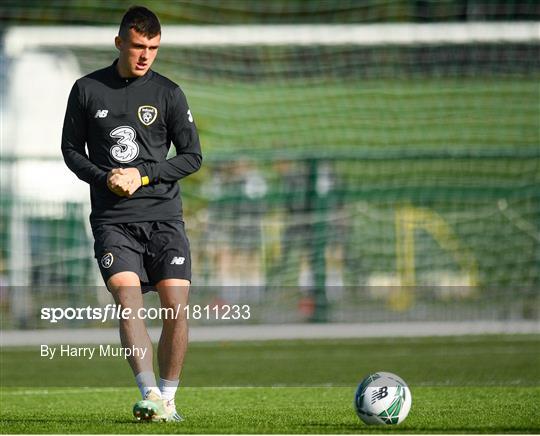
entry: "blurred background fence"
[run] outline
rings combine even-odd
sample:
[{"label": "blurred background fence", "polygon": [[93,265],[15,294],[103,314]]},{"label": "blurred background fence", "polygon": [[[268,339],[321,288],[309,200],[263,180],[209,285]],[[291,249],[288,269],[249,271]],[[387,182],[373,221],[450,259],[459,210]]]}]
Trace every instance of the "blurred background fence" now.
[{"label": "blurred background fence", "polygon": [[[202,171],[180,182],[193,259],[193,301],[206,304],[249,303],[255,308],[253,322],[316,321],[469,320],[540,319],[540,9],[537,1],[447,1],[213,1],[145,2],[164,22],[162,45],[154,69],[180,84],[188,97],[201,136],[205,157]],[[2,6],[2,115],[0,248],[0,306],[4,327],[41,327],[37,314],[41,306],[103,304],[108,301],[93,257],[87,187],[69,174],[61,159],[59,139],[67,95],[74,79],[111,63],[115,56],[113,40],[119,20],[128,2],[4,2]],[[91,28],[60,26],[84,23]]]}]

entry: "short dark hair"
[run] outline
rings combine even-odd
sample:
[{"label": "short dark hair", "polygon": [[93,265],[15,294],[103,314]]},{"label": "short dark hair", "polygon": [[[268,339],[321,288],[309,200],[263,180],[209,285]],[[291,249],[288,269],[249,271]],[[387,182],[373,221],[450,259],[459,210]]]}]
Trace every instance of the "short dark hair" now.
[{"label": "short dark hair", "polygon": [[161,26],[159,20],[155,14],[144,6],[132,6],[127,10],[122,19],[119,30],[119,36],[126,38],[130,29],[133,29],[137,32],[148,38],[152,38],[161,34]]}]

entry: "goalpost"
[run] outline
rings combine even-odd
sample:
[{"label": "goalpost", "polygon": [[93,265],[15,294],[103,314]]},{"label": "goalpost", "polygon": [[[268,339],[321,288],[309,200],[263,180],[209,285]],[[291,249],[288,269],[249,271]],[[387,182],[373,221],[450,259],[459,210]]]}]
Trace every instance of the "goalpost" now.
[{"label": "goalpost", "polygon": [[[540,25],[535,22],[467,22],[461,23],[416,24],[344,24],[322,25],[318,24],[278,25],[164,25],[162,32],[162,46],[222,46],[220,47],[259,45],[265,46],[286,45],[322,45],[326,46],[347,45],[378,46],[391,45],[438,44],[505,43],[527,43],[540,40]],[[117,26],[18,26],[8,30],[4,40],[5,50],[8,56],[15,56],[25,51],[43,47],[103,47],[110,48],[111,42],[118,30]]]}]

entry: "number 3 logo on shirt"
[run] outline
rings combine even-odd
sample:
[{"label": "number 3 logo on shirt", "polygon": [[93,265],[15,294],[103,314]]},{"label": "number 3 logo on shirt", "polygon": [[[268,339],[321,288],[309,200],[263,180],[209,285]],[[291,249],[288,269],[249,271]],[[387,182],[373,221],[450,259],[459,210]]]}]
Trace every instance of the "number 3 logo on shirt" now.
[{"label": "number 3 logo on shirt", "polygon": [[126,163],[130,162],[137,158],[139,151],[139,146],[135,140],[136,138],[136,132],[132,127],[126,126],[120,126],[110,131],[110,136],[117,139],[116,144],[111,147],[110,152],[111,155],[117,162]]}]

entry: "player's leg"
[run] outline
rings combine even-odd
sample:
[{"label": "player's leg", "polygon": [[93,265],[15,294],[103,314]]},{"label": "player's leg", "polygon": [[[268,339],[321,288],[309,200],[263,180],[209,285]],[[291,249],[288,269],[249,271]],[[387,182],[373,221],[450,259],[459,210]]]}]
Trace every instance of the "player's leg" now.
[{"label": "player's leg", "polygon": [[144,418],[146,414],[150,419],[157,412],[162,410],[160,393],[152,366],[153,354],[152,346],[145,325],[138,312],[143,306],[143,302],[141,290],[141,280],[146,282],[148,280],[143,264],[144,246],[140,243],[133,225],[113,224],[99,226],[93,229],[95,241],[94,248],[100,271],[107,286],[116,303],[124,308],[130,308],[132,316],[119,320],[120,337],[122,346],[126,348],[134,347],[145,349],[144,358],[133,355],[128,360],[134,374],[143,399],[155,400],[156,404],[144,403],[139,412],[139,417]]},{"label": "player's leg", "polygon": [[161,378],[169,380],[177,380],[181,372],[188,342],[188,324],[185,309],[188,303],[188,299],[190,282],[184,279],[163,279],[155,286],[158,292],[162,308],[167,308],[175,316],[164,317],[163,322],[163,327],[158,348],[158,360]]},{"label": "player's leg", "polygon": [[163,327],[158,348],[158,360],[160,371],[159,387],[167,410],[169,410],[168,420],[181,420],[176,412],[174,404],[175,395],[187,347],[188,337],[188,327],[185,309],[188,299],[191,276],[191,262],[189,242],[185,233],[183,222],[179,221],[153,223],[151,239],[148,245],[148,258],[147,271],[158,292],[162,308],[167,309],[172,316],[162,316]]},{"label": "player's leg", "polygon": [[143,400],[136,403],[133,408],[135,418],[149,420],[164,413],[161,396],[153,368],[153,351],[152,344],[143,319],[139,315],[139,309],[144,306],[139,277],[135,272],[125,271],[112,275],[107,281],[107,286],[117,304],[123,309],[130,308],[131,316],[119,320],[120,339],[123,348],[137,348],[146,352],[135,355],[135,352],[127,358],[133,372]]},{"label": "player's leg", "polygon": [[135,355],[131,356],[127,359],[135,376],[144,372],[153,372],[153,353],[152,344],[143,319],[138,316],[140,308],[144,306],[139,277],[136,273],[129,271],[116,273],[107,280],[107,286],[117,304],[123,308],[129,308],[132,315],[124,319],[119,319],[119,326],[121,343],[123,348],[131,348],[135,347],[145,351],[143,358]]},{"label": "player's leg", "polygon": [[159,386],[167,416],[167,420],[176,421],[183,420],[176,410],[175,397],[179,382],[188,343],[188,325],[186,313],[184,309],[188,303],[190,281],[183,279],[164,279],[157,283],[156,288],[159,294],[161,306],[174,316],[163,317],[163,327],[158,347],[158,359],[160,375]]}]

